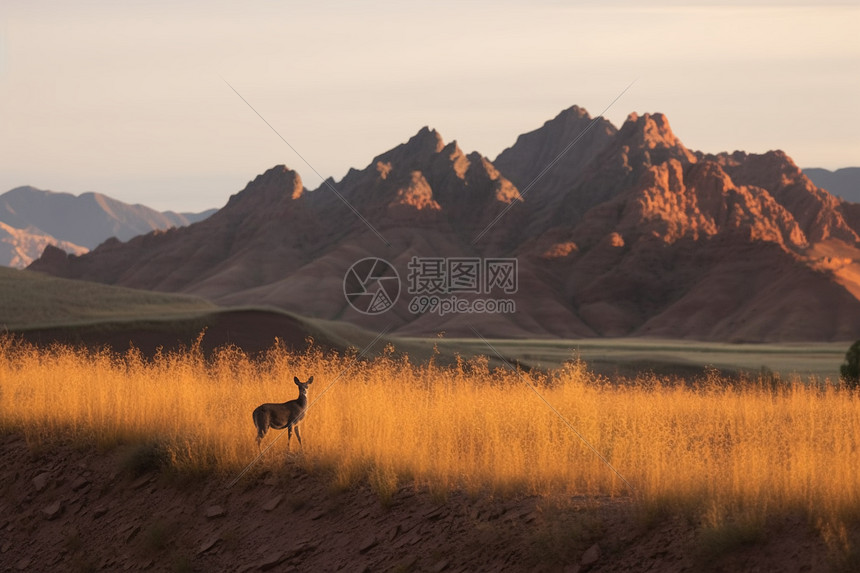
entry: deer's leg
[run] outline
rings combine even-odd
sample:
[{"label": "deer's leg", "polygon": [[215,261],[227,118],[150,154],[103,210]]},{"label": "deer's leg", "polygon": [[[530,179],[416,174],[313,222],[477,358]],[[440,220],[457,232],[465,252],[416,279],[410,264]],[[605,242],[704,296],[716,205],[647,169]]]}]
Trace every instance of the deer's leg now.
[{"label": "deer's leg", "polygon": [[295,427],[295,432],[299,443],[303,448],[299,428],[299,427],[297,424]]},{"label": "deer's leg", "polygon": [[288,435],[288,451],[290,450],[290,446],[292,433],[293,428],[292,424],[287,425]]},{"label": "deer's leg", "polygon": [[258,427],[258,433],[256,439],[257,446],[259,451],[262,451],[261,446],[261,442],[267,432],[268,428],[266,425]]},{"label": "deer's leg", "polygon": [[263,412],[258,409],[253,412],[253,418],[257,431],[256,442],[259,450],[261,451],[261,442],[268,430],[268,419],[264,412]]}]

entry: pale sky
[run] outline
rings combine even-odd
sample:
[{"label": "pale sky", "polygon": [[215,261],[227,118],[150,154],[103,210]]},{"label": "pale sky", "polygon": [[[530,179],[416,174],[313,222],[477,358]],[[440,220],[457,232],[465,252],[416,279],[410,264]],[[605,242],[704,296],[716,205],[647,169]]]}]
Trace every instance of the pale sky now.
[{"label": "pale sky", "polygon": [[785,150],[799,166],[834,168],[860,165],[860,8],[857,3],[771,2],[744,3],[668,2],[449,2],[345,1],[341,2],[79,1],[1,0],[0,5],[0,192],[22,185],[75,193],[98,191],[127,202],[180,211],[218,207],[258,174],[281,162],[300,172],[307,188],[318,188],[321,179],[224,84],[227,79],[321,175],[340,179],[350,167],[363,168],[376,155],[408,139],[425,124],[437,129],[446,141],[457,140],[461,148],[493,158],[516,139],[575,103],[597,116],[631,81],[637,81],[605,115],[619,127],[630,112],[665,112],[674,131],[689,148],[710,152]]}]

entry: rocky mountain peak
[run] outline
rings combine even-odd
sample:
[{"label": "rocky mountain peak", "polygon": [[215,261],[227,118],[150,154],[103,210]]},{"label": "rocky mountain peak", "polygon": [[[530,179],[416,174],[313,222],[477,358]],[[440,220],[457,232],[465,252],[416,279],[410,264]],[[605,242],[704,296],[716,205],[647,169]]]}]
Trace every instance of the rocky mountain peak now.
[{"label": "rocky mountain peak", "polygon": [[445,148],[445,144],[441,136],[436,130],[425,126],[420,129],[417,133],[408,139],[406,143],[401,144],[375,158],[372,163],[392,163],[395,169],[412,169],[428,163],[433,157]]},{"label": "rocky mountain peak", "polygon": [[563,119],[572,120],[576,120],[580,119],[591,120],[591,117],[587,110],[577,105],[574,105],[569,108],[563,110],[556,116],[555,120]]},{"label": "rocky mountain peak", "polygon": [[300,199],[305,191],[299,174],[283,165],[276,165],[258,176],[246,185],[244,189],[230,198],[224,211],[256,209],[261,205],[273,205],[286,200],[292,201]]},{"label": "rocky mountain peak", "polygon": [[558,203],[566,201],[588,168],[612,143],[618,130],[605,118],[591,118],[586,110],[578,106],[573,106],[562,111],[537,129],[519,136],[514,145],[501,152],[493,162],[494,166],[517,187],[527,200],[536,205],[544,205],[547,212],[535,218],[536,228],[547,225],[546,219],[554,217],[562,210]]},{"label": "rocky mountain peak", "polygon": [[777,202],[783,206],[792,214],[811,241],[815,243],[832,237],[853,244],[860,242],[860,235],[845,218],[841,208],[841,200],[826,191],[815,186],[786,153],[780,150],[773,150],[762,154],[749,154],[737,151],[731,154],[701,155],[720,163],[734,181],[740,184],[766,188]]},{"label": "rocky mountain peak", "polygon": [[689,152],[673,132],[665,115],[661,113],[646,113],[641,116],[634,112],[629,115],[619,131],[619,138],[625,140],[625,144],[632,150],[646,151],[650,157],[651,163],[659,163],[666,160],[670,156],[662,151],[671,151],[671,156],[675,156],[687,163],[692,163],[696,161],[695,155]]},{"label": "rocky mountain peak", "polygon": [[459,147],[456,141],[452,141],[441,150],[440,153],[445,159],[445,161],[450,162],[451,167],[457,176],[461,179],[465,177],[466,173],[470,166],[470,160],[466,155]]},{"label": "rocky mountain peak", "polygon": [[424,126],[412,137],[406,143],[407,148],[413,149],[416,151],[427,149],[431,149],[436,153],[440,152],[445,146],[442,136],[434,129],[428,126]]}]

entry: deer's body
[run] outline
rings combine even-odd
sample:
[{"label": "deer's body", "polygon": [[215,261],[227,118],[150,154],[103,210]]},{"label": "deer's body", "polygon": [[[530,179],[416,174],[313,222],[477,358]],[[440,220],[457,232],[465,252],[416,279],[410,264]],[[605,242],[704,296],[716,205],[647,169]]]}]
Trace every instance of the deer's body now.
[{"label": "deer's body", "polygon": [[261,446],[261,441],[269,429],[281,430],[286,428],[288,432],[288,449],[292,434],[294,428],[300,446],[302,442],[298,424],[303,419],[308,403],[307,394],[308,386],[314,380],[312,375],[307,382],[303,383],[295,376],[294,381],[299,388],[299,398],[282,403],[268,403],[258,406],[253,412],[253,419],[257,432],[256,442],[259,450]]}]

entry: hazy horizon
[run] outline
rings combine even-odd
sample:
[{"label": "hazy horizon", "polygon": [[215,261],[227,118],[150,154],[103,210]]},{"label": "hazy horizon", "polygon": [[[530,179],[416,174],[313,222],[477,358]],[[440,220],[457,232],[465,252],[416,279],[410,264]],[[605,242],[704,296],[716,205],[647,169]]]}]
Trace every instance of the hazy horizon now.
[{"label": "hazy horizon", "polygon": [[418,7],[383,1],[318,3],[313,6],[263,2],[235,7],[225,2],[90,2],[83,6],[11,0],[0,8],[0,192],[24,185],[76,194],[91,191],[162,210],[195,211],[221,206],[257,174],[279,163],[299,171],[308,189],[319,187],[320,178],[223,83],[226,79],[325,177],[341,178],[350,167],[363,168],[376,155],[406,140],[426,124],[438,130],[446,141],[456,140],[465,151],[477,151],[492,159],[515,140],[576,103],[596,117],[632,80],[637,82],[604,116],[619,127],[629,113],[663,112],[677,135],[689,148],[708,152],[785,150],[800,167],[840,168],[860,165],[860,121],[853,110],[860,97],[860,43],[856,36],[860,8],[847,3],[761,2],[751,7],[700,2],[690,8],[671,1],[648,7],[623,1],[572,6],[546,0],[528,8],[517,2],[444,3]]}]

